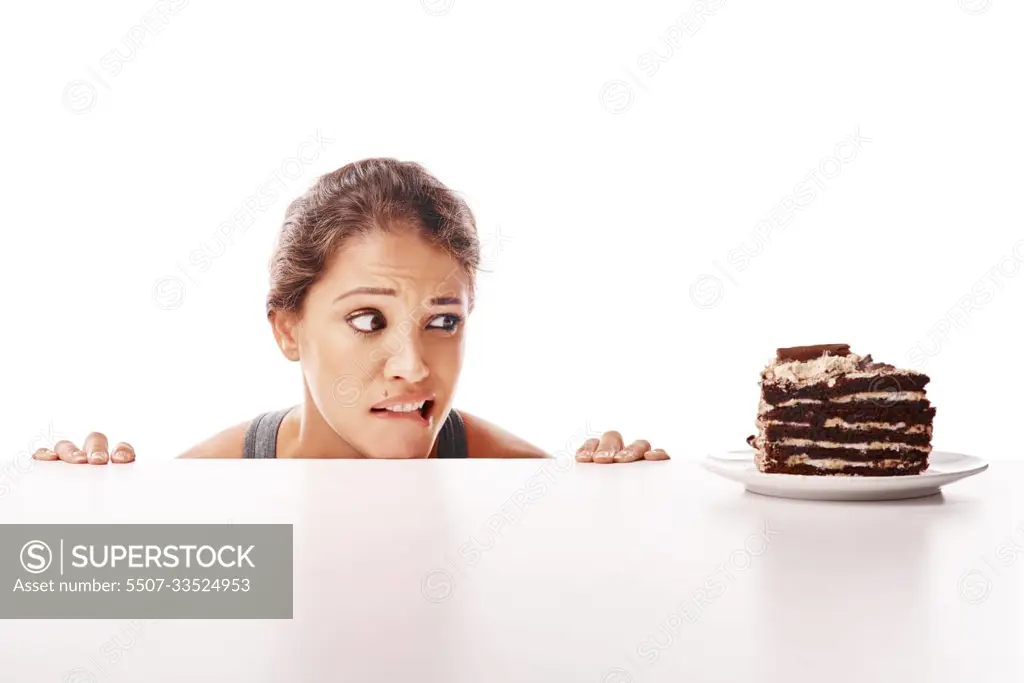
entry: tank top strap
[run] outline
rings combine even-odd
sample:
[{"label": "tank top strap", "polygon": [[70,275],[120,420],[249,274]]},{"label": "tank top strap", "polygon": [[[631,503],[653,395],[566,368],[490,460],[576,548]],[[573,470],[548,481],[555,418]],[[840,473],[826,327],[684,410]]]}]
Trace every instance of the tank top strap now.
[{"label": "tank top strap", "polygon": [[245,433],[243,449],[243,458],[261,459],[270,458],[276,458],[277,437],[280,426],[286,416],[295,406],[274,411],[266,412],[258,416],[249,423]]},{"label": "tank top strap", "polygon": [[465,425],[461,416],[455,409],[451,409],[448,416],[439,433],[437,454],[437,458],[468,458],[468,453]]}]

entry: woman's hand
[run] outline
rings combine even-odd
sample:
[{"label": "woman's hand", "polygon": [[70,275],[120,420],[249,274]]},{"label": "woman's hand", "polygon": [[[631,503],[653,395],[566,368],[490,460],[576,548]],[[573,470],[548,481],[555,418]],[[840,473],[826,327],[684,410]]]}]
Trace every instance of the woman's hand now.
[{"label": "woman's hand", "polygon": [[578,450],[576,456],[577,462],[590,462],[603,464],[614,463],[627,463],[642,460],[667,460],[670,456],[662,449],[652,449],[650,443],[645,440],[637,440],[624,448],[621,434],[616,431],[608,431],[603,434],[600,439],[592,438],[587,440]]},{"label": "woman's hand", "polygon": [[109,461],[115,463],[129,463],[135,460],[135,453],[133,448],[129,443],[121,442],[114,447],[113,451],[109,451],[107,437],[101,433],[93,432],[86,437],[83,449],[79,449],[73,442],[66,440],[57,441],[52,450],[45,448],[38,449],[32,457],[38,460],[60,460],[73,464],[92,464],[105,465]]}]

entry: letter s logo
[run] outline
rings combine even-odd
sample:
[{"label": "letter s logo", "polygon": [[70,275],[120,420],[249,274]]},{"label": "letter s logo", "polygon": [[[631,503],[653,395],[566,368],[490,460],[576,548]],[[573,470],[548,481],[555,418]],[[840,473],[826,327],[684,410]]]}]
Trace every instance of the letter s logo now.
[{"label": "letter s logo", "polygon": [[25,544],[22,549],[20,555],[21,564],[26,571],[33,574],[38,574],[47,570],[52,562],[52,552],[47,544],[38,540],[33,540]]}]

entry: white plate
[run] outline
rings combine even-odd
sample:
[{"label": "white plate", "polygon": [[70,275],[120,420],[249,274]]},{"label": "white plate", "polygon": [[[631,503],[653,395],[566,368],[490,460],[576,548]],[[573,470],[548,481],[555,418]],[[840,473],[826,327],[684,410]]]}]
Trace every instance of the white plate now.
[{"label": "white plate", "polygon": [[936,494],[942,486],[986,470],[989,464],[977,457],[950,452],[934,451],[929,455],[929,468],[917,475],[887,476],[881,477],[774,474],[762,473],[755,467],[753,450],[727,452],[708,456],[702,463],[705,468],[728,479],[742,483],[748,491],[770,496],[818,500],[890,500],[921,497]]}]

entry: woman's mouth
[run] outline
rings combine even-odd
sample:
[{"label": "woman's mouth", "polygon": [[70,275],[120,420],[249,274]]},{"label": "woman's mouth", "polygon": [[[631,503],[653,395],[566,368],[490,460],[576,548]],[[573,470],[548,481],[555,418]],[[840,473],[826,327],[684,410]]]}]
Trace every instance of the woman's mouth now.
[{"label": "woman's mouth", "polygon": [[382,408],[371,408],[371,414],[382,419],[393,419],[411,421],[426,426],[430,424],[431,414],[435,401],[430,399],[415,402],[395,404]]}]

